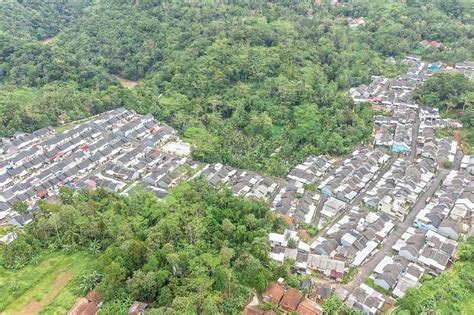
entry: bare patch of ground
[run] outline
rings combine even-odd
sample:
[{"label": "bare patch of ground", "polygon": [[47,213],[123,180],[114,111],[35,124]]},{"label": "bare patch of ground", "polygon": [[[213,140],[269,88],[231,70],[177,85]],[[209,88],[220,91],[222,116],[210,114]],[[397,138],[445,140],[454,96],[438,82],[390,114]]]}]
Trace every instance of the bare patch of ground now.
[{"label": "bare patch of ground", "polygon": [[36,299],[32,299],[23,309],[16,313],[18,315],[26,315],[37,314],[53,300],[69,282],[72,278],[72,274],[68,272],[64,272],[58,276],[55,280],[51,290],[47,293],[41,301],[37,301]]},{"label": "bare patch of ground", "polygon": [[47,37],[49,38],[45,38],[41,40],[40,41],[41,44],[46,45],[52,43],[54,41],[55,37]]},{"label": "bare patch of ground", "polygon": [[124,88],[133,88],[138,85],[138,82],[136,81],[129,80],[119,76],[115,75],[114,76],[120,83]]}]

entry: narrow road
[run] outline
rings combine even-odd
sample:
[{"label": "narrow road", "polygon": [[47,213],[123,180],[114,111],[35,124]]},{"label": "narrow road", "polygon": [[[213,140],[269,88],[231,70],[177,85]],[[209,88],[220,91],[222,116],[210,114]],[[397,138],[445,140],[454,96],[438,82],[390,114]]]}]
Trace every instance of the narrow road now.
[{"label": "narrow road", "polygon": [[435,178],[431,182],[429,187],[420,196],[403,222],[398,224],[394,231],[391,232],[386,240],[382,244],[382,248],[378,251],[365,263],[358,270],[357,276],[349,283],[342,287],[350,292],[351,292],[362,283],[366,278],[370,276],[375,268],[384,257],[385,255],[391,251],[392,247],[401,236],[414,222],[417,215],[426,205],[427,199],[431,197],[438,189],[442,181],[443,181],[449,172],[445,170],[441,170]]},{"label": "narrow road", "polygon": [[390,157],[388,161],[384,164],[383,168],[379,171],[378,175],[370,182],[368,186],[364,187],[361,191],[356,197],[355,199],[348,203],[346,209],[340,213],[332,220],[331,224],[320,230],[318,234],[308,242],[311,244],[319,237],[323,235],[346,214],[355,206],[360,204],[365,196],[367,191],[371,190],[379,181],[388,170],[390,169],[397,158],[395,155]]},{"label": "narrow road", "polygon": [[415,121],[412,128],[412,136],[411,151],[409,156],[411,161],[412,161],[415,159],[417,151],[417,140],[419,132],[420,123],[419,114],[419,110],[418,108],[416,115]]},{"label": "narrow road", "polygon": [[453,169],[458,171],[459,169],[460,171],[461,161],[462,163],[463,154],[462,149],[458,146],[455,157],[453,165]]}]

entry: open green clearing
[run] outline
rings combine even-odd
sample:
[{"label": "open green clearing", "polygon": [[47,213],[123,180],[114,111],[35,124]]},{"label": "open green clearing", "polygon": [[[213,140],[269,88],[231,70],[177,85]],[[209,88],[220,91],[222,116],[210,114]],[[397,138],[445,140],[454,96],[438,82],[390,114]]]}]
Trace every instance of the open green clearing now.
[{"label": "open green clearing", "polygon": [[3,314],[14,314],[23,311],[28,304],[35,300],[39,302],[43,300],[54,289],[61,289],[54,287],[61,285],[57,278],[63,275],[62,280],[71,279],[47,305],[42,311],[43,314],[65,314],[74,303],[78,295],[78,291],[75,278],[89,269],[93,266],[95,259],[88,254],[80,252],[69,254],[55,252],[44,255],[42,261],[37,265],[30,264],[20,269],[16,270],[6,269],[0,266],[0,312]]}]

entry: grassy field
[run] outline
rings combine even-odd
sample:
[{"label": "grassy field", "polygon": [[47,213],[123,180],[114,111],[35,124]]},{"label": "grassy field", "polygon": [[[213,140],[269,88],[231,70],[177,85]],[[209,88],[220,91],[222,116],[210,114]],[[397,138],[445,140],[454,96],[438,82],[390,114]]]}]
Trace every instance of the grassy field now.
[{"label": "grassy field", "polygon": [[42,260],[37,266],[29,265],[19,270],[10,270],[0,267],[0,314],[29,314],[33,313],[50,314],[65,314],[72,306],[77,298],[77,282],[75,278],[83,273],[93,269],[95,259],[86,253],[79,253],[69,254],[55,252],[51,254],[45,255]]}]

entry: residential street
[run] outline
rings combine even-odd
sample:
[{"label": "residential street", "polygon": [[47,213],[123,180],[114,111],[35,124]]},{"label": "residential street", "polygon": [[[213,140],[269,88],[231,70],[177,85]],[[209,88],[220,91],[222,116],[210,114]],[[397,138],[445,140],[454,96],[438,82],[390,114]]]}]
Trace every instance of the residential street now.
[{"label": "residential street", "polygon": [[463,156],[462,149],[458,147],[455,157],[453,165],[453,169],[456,170],[460,170],[460,168]]},{"label": "residential street", "polygon": [[417,151],[417,142],[420,124],[420,119],[418,113],[419,113],[419,109],[418,108],[415,121],[413,125],[412,134],[412,138],[411,151],[409,156],[411,161],[412,161],[415,159]]},{"label": "residential street", "polygon": [[342,286],[350,292],[351,292],[363,282],[366,278],[370,276],[375,268],[387,253],[391,251],[392,247],[401,236],[413,223],[418,213],[425,207],[428,198],[432,196],[440,186],[441,183],[448,174],[448,170],[440,170],[437,176],[434,178],[429,187],[420,197],[414,205],[404,221],[398,224],[395,229],[391,232],[386,240],[382,244],[382,248],[358,269],[358,273],[354,279],[348,285]]}]

